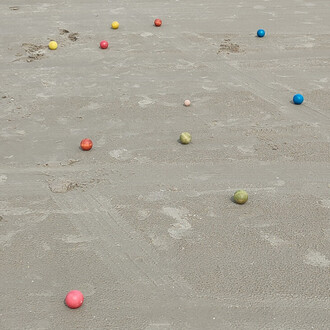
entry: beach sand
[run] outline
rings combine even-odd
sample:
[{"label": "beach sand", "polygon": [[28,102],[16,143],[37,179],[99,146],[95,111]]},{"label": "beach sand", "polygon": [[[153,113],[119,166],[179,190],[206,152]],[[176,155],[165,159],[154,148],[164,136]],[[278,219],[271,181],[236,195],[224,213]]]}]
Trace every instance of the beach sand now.
[{"label": "beach sand", "polygon": [[[329,329],[330,210],[330,82],[329,1],[241,1],[235,0],[173,1],[77,1],[2,0],[0,6],[0,106],[1,110],[0,149],[0,329],[142,329],[147,330],[194,329]],[[75,311],[63,303],[67,291],[81,290],[85,297],[84,305]],[[238,188],[249,192],[249,200],[244,206],[233,203],[232,196]],[[93,139],[94,148],[86,152],[78,148],[83,137]],[[193,141],[188,146],[177,143],[181,132],[190,132]],[[304,94],[305,102],[298,106],[291,102],[295,93]],[[255,37],[259,28],[266,29],[265,38]],[[57,50],[48,50],[50,40],[58,42]],[[109,41],[109,49],[98,48],[101,40]],[[162,27],[152,26],[155,18],[162,18]],[[111,21],[119,21],[119,30],[111,30]],[[189,108],[182,104],[187,98],[192,102]]]}]

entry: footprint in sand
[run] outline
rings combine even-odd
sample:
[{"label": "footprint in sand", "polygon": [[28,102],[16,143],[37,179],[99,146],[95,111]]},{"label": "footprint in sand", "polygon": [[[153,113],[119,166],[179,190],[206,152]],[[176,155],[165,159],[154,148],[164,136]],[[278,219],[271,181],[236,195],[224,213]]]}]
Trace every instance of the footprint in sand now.
[{"label": "footprint in sand", "polygon": [[58,178],[48,182],[49,186],[49,189],[54,193],[65,193],[69,191],[74,189],[79,186],[78,183],[62,178]]}]

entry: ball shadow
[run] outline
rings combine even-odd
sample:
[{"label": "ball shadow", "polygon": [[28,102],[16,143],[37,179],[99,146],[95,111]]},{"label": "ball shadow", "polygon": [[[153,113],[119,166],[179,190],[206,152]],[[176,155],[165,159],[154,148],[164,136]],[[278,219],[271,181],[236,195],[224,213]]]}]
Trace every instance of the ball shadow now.
[{"label": "ball shadow", "polygon": [[182,143],[180,139],[181,138],[177,139],[177,142],[182,145],[183,145],[183,146],[192,144],[192,141],[188,143]]}]

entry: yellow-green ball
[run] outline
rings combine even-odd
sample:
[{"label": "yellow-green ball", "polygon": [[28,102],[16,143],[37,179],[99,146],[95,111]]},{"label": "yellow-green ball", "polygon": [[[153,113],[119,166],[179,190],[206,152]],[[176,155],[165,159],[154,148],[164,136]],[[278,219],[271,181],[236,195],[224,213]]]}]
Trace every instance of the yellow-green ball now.
[{"label": "yellow-green ball", "polygon": [[118,29],[119,25],[119,22],[115,21],[111,23],[113,24],[111,25],[112,29]]},{"label": "yellow-green ball", "polygon": [[248,193],[246,191],[242,190],[239,190],[234,193],[234,199],[235,203],[240,204],[245,204],[247,202],[248,198]]},{"label": "yellow-green ball", "polygon": [[52,41],[48,43],[50,44],[48,45],[49,49],[54,50],[56,50],[58,46],[57,43],[58,42]]},{"label": "yellow-green ball", "polygon": [[184,133],[181,133],[180,138],[180,142],[183,144],[189,144],[191,141],[191,137],[190,133],[186,132],[182,132]]}]

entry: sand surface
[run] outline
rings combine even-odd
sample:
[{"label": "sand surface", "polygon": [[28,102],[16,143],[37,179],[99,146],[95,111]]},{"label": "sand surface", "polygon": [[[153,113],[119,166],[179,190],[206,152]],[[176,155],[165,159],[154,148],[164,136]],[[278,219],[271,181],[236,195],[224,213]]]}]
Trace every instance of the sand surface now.
[{"label": "sand surface", "polygon": [[[0,329],[133,329],[154,330],[191,329],[329,329],[330,230],[330,2],[326,0],[260,1],[218,0],[192,1],[64,0],[2,0],[0,4],[0,139]],[[86,298],[81,309],[71,310],[63,302],[67,292],[73,289],[81,290]],[[233,204],[231,197],[238,188],[248,190],[250,200],[244,205]],[[89,153],[79,149],[80,140],[87,137],[93,139],[94,147]],[[177,142],[182,131],[191,132],[193,142],[187,146]],[[291,103],[294,93],[303,93],[305,101],[300,107]],[[59,42],[56,52],[46,48],[51,39]],[[99,42],[104,39],[110,41],[108,50],[99,49]],[[163,20],[162,28],[153,27],[153,20],[158,17]],[[255,37],[258,28],[267,30],[264,38]],[[115,19],[121,24],[118,30],[109,29]],[[191,107],[182,106],[185,99],[191,99]]]}]

